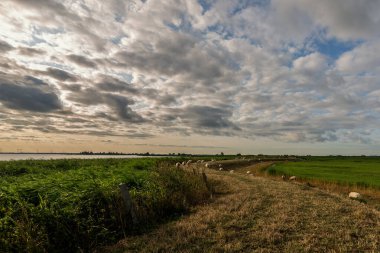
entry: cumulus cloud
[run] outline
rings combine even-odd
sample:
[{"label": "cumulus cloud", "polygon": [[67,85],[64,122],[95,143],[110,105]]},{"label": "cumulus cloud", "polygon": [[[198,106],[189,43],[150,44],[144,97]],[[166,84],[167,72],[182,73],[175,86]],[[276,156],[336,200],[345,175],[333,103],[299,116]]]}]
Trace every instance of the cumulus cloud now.
[{"label": "cumulus cloud", "polygon": [[[9,129],[18,129],[23,123],[47,133],[78,133],[101,136],[120,135],[132,138],[146,138],[163,134],[225,136],[252,138],[264,137],[281,142],[351,142],[367,143],[370,138],[378,139],[375,131],[380,119],[379,82],[380,63],[375,52],[380,50],[379,2],[371,0],[303,1],[299,0],[247,1],[230,0],[206,1],[122,1],[116,0],[101,2],[94,1],[14,0],[0,4],[2,30],[0,37],[0,71],[2,71],[0,89],[1,116],[6,117],[12,112],[18,115],[18,123],[7,118]],[[21,123],[23,111],[34,112],[35,120]],[[51,121],[41,121],[43,112]],[[64,111],[67,117],[60,116]]]},{"label": "cumulus cloud", "polygon": [[326,70],[327,66],[327,64],[326,57],[318,53],[312,53],[312,54],[305,56],[300,57],[294,60],[293,65],[294,69],[298,72],[311,73],[320,73],[325,70]]},{"label": "cumulus cloud", "polygon": [[378,52],[380,49],[380,42],[378,41],[368,42],[357,47],[351,51],[347,52],[340,57],[336,62],[336,66],[338,70],[344,73],[349,73],[356,74],[362,72],[372,72],[379,73],[380,67],[380,60],[374,52]]}]

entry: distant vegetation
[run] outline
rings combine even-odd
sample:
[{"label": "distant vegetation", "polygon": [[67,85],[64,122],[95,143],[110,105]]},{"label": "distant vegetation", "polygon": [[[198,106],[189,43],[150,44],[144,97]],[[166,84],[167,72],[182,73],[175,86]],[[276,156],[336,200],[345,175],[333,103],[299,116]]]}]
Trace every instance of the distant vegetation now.
[{"label": "distant vegetation", "polygon": [[[63,252],[90,251],[99,246],[117,241],[125,235],[144,229],[161,221],[169,216],[176,215],[186,212],[190,206],[204,202],[210,197],[210,193],[201,175],[175,168],[174,162],[178,160],[141,158],[142,159],[108,159],[86,160],[60,160],[38,161],[31,160],[23,161],[0,162],[0,249],[9,252]],[[126,183],[129,187],[138,221],[134,226],[126,209],[118,187],[119,183]]]}]

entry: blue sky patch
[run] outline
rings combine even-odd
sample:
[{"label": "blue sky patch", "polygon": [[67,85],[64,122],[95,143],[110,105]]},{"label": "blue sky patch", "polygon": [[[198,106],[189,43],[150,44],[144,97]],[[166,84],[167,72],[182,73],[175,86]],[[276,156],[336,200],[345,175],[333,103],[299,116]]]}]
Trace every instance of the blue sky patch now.
[{"label": "blue sky patch", "polygon": [[246,0],[242,1],[239,1],[239,4],[233,9],[230,12],[231,15],[234,15],[240,12],[249,7],[253,6],[257,7],[261,7],[261,8],[269,5],[270,1],[271,0]]},{"label": "blue sky patch", "polygon": [[202,7],[203,10],[202,13],[203,14],[209,10],[210,10],[212,5],[213,1],[209,0],[198,0],[198,2]]},{"label": "blue sky patch", "polygon": [[320,52],[320,53],[328,56],[333,59],[337,59],[338,58],[344,53],[353,49],[357,46],[361,44],[361,42],[360,41],[352,42],[353,41],[347,42],[343,42],[333,38],[334,39],[322,40],[315,40],[312,44],[316,51]]}]

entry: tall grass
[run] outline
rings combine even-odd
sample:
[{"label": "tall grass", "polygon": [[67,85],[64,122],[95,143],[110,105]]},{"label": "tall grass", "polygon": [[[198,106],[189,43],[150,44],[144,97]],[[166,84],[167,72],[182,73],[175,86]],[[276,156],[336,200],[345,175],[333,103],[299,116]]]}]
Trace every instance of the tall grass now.
[{"label": "tall grass", "polygon": [[[180,169],[175,168],[171,162],[158,159],[109,159],[107,160],[72,160],[4,162],[0,163],[0,172],[2,176],[0,180],[0,248],[7,252],[62,252],[91,251],[97,247],[114,242],[128,234],[137,232],[163,220],[170,216],[185,212],[193,205],[206,201],[210,194],[205,183],[199,175]],[[127,211],[118,187],[119,183],[126,183],[129,188],[139,223],[133,224]]]}]

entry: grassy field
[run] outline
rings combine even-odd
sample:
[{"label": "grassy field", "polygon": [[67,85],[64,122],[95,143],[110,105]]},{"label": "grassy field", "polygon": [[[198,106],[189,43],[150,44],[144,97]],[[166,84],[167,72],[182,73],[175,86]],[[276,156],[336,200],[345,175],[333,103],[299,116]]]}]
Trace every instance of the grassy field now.
[{"label": "grassy field", "polygon": [[380,189],[380,158],[372,157],[315,157],[305,161],[278,163],[267,169],[267,173],[279,175],[284,174],[290,176],[294,175],[306,179],[316,179],[322,181],[335,183],[343,185],[356,186],[366,188],[375,188]]},{"label": "grassy field", "polygon": [[[140,159],[112,159],[78,160],[20,161],[0,162],[0,248],[6,252],[70,252],[83,251],[88,252],[100,246],[114,242],[127,234],[136,233],[171,216],[186,212],[193,205],[206,201],[209,197],[210,193],[202,177],[198,174],[175,168],[174,164],[175,160],[162,158],[158,159],[142,158]],[[139,224],[133,226],[118,188],[119,183],[126,183],[130,190]]]},{"label": "grassy field", "polygon": [[[168,158],[65,160],[57,160],[39,161],[35,160],[0,162],[0,252],[90,252],[104,245],[111,245],[122,238],[140,238],[141,234],[149,235],[152,227],[188,212],[197,204],[207,202],[211,194],[209,185],[205,183],[200,173],[194,173],[192,169],[205,168],[204,164],[195,165],[187,169],[178,169],[173,165],[177,162],[189,159],[185,157]],[[366,188],[365,197],[374,196],[372,203],[377,203],[380,184],[380,159],[369,157],[305,157],[295,162],[282,162],[283,157],[252,157],[228,160],[226,155],[216,157],[203,157],[199,159],[217,159],[217,161],[209,163],[210,182],[215,186],[212,177],[228,180],[233,179],[235,183],[227,187],[222,186],[222,192],[233,189],[240,193],[239,188],[251,188],[250,184],[254,182],[256,189],[248,192],[244,198],[250,199],[252,193],[267,190],[267,195],[272,197],[284,191],[281,187],[288,187],[288,182],[281,182],[275,190],[272,179],[251,180],[253,175],[277,175],[286,174],[323,182],[329,182],[333,185],[344,185],[350,191],[356,187]],[[138,223],[133,225],[131,216],[126,212],[126,208],[118,186],[121,182],[127,184],[133,201]],[[290,199],[297,199],[302,207],[305,200],[303,195],[289,190],[289,194],[293,194]],[[238,174],[240,184],[232,178],[224,176]],[[203,214],[195,226],[202,227]],[[231,217],[231,223],[237,221],[243,217]],[[171,247],[171,240],[169,236],[165,247]],[[303,223],[310,222],[306,217],[301,221],[295,221]],[[257,211],[258,217],[263,215],[259,207]],[[157,240],[153,240],[151,247],[156,247]],[[306,189],[303,184],[299,184],[302,191]],[[140,250],[144,248],[144,239],[142,241]],[[318,201],[324,201],[323,193]],[[239,238],[235,238],[237,243],[234,247],[239,245]],[[182,233],[193,233],[191,229]],[[335,203],[341,208],[340,200]],[[225,173],[235,169],[235,173]],[[272,212],[269,207],[265,207],[268,212]],[[249,245],[253,249],[258,245]],[[325,203],[327,208],[332,203]],[[221,165],[225,170],[219,171]],[[268,247],[276,246],[268,243]],[[248,169],[252,174],[247,174]],[[277,202],[272,203],[277,206]]]}]

